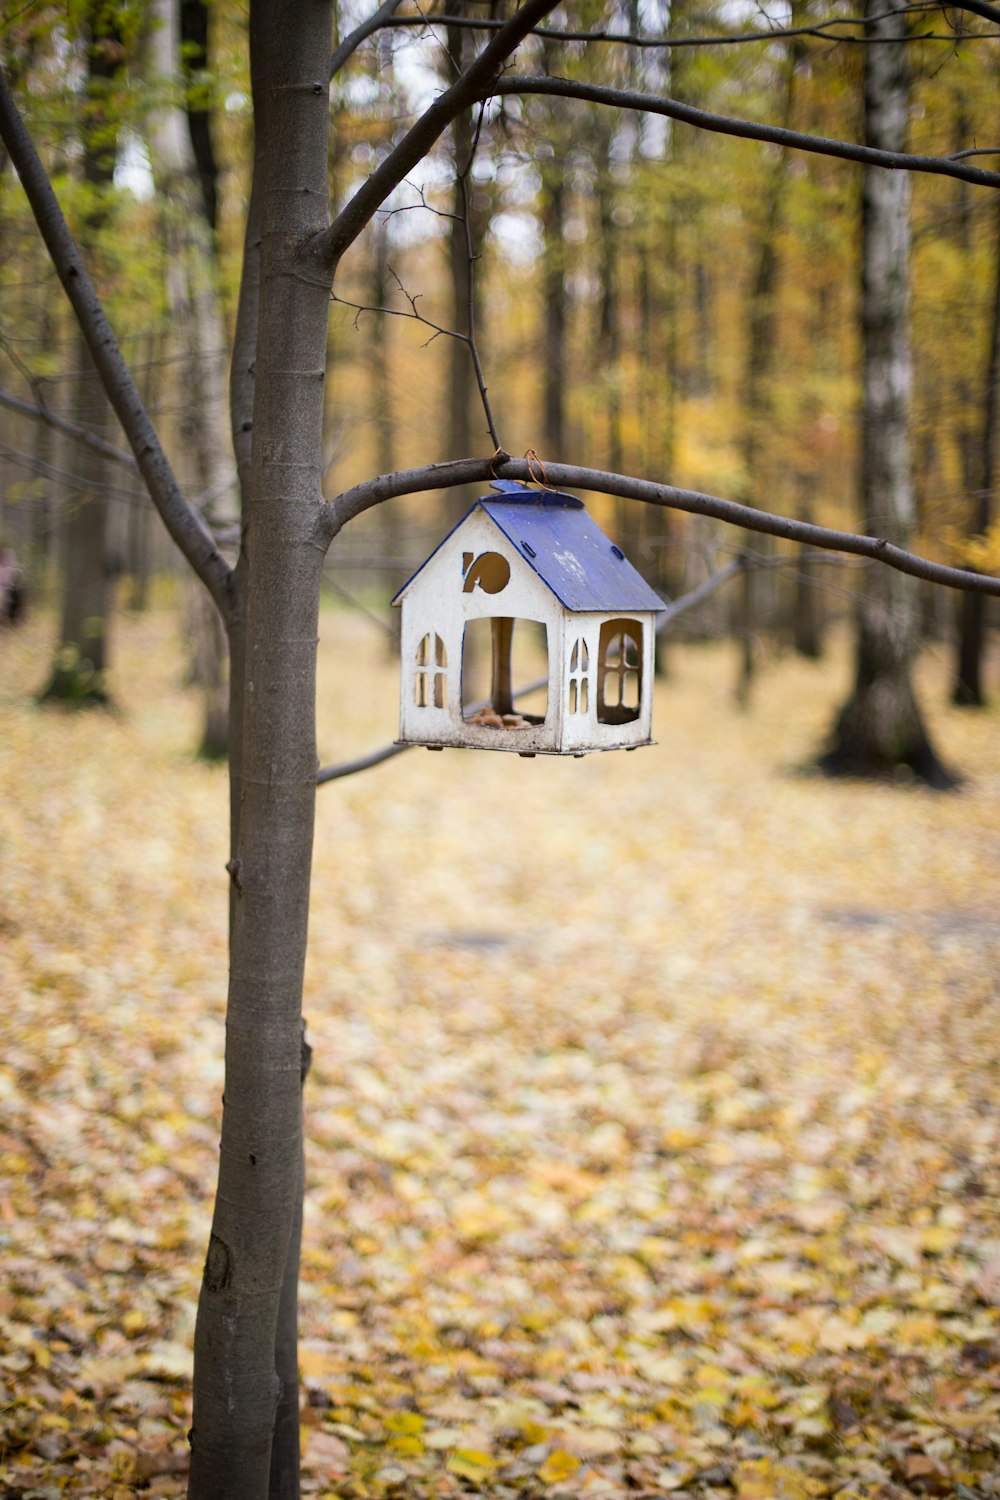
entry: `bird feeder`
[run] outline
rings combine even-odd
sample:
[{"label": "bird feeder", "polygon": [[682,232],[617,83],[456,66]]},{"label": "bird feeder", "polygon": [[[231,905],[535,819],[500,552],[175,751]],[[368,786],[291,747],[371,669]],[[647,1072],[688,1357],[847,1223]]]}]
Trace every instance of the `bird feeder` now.
[{"label": "bird feeder", "polygon": [[651,743],[654,622],[664,604],[572,495],[532,489],[516,481],[498,480],[491,486],[498,494],[481,497],[400,591],[392,603],[401,608],[401,742],[440,750],[444,746],[580,756],[591,751],[634,748]]}]

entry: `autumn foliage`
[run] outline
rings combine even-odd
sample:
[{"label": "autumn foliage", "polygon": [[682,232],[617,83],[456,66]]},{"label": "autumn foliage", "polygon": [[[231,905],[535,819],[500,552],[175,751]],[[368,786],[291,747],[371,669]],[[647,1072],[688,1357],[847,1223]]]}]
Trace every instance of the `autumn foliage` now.
[{"label": "autumn foliage", "polygon": [[[764,680],[752,718],[728,708],[729,647],[678,648],[656,701],[656,749],[583,761],[419,751],[321,792],[306,1010],[315,1056],[307,1090],[308,1173],[303,1305],[304,1491],[333,1497],[698,1495],[742,1500],[997,1495],[1000,1442],[1000,1243],[997,1238],[996,882],[1000,815],[996,717],[940,713],[941,740],[971,777],[959,795],[825,782],[799,773],[843,688],[847,666],[786,661]],[[7,1040],[0,1068],[0,1386],[3,1398],[0,1492],[10,1496],[180,1496],[184,1487],[191,1333],[219,1131],[226,913],[225,774],[191,759],[198,722],[169,615],[121,620],[120,717],[47,715],[30,704],[47,651],[48,621],[2,638],[0,980]],[[393,736],[396,672],[369,623],[339,611],[324,616],[320,741],[332,753]],[[929,663],[925,688],[941,697],[940,663]]]}]

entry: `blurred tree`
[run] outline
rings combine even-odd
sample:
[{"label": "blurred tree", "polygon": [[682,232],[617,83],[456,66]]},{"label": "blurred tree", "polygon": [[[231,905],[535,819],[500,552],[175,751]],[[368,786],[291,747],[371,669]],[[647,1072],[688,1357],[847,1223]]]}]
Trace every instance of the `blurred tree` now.
[{"label": "blurred tree", "polygon": [[[226,388],[228,341],[222,311],[216,250],[217,164],[213,146],[206,87],[194,81],[207,70],[207,8],[203,0],[153,0],[149,58],[161,103],[152,115],[150,135],[159,214],[166,252],[166,287],[180,396],[177,439],[178,471],[189,493],[202,497],[206,517],[219,515],[236,486],[229,448]],[[191,680],[203,693],[204,718],[199,753],[209,759],[225,758],[228,748],[228,698],[227,645],[218,612],[196,579],[188,579],[188,628],[191,645]]]},{"label": "blurred tree", "polygon": [[[103,705],[110,701],[107,684],[109,611],[114,567],[108,548],[109,461],[102,453],[83,447],[76,456],[77,488],[63,499],[60,523],[62,574],[59,637],[51,674],[39,697],[42,702],[56,701],[76,706]],[[84,57],[84,79],[80,95],[80,131],[84,196],[80,227],[81,241],[93,252],[108,224],[117,153],[117,118],[112,92],[121,75],[125,54],[118,19],[105,4],[94,2],[81,7],[78,17],[78,40]],[[85,337],[77,334],[75,355],[76,371],[71,409],[74,422],[106,438],[114,429],[110,401],[96,371]]]},{"label": "blurred tree", "polygon": [[[970,458],[969,468],[973,477],[973,498],[969,530],[974,540],[987,538],[994,519],[994,494],[997,470],[998,427],[1000,423],[1000,203],[995,204],[995,251],[992,308],[987,356],[981,394],[979,443]],[[958,637],[952,700],[959,706],[984,707],[987,701],[983,681],[983,665],[986,619],[985,602],[980,595],[969,594],[961,596],[958,606]]]},{"label": "blurred tree", "polygon": [[[481,109],[464,110],[451,125],[452,195],[447,239],[451,290],[450,328],[460,337],[448,339],[449,372],[445,432],[445,451],[451,454],[468,454],[478,450],[483,439],[484,421],[470,345],[473,340],[480,344],[484,329],[485,305],[481,256],[491,212],[490,186],[473,175],[483,121]],[[459,77],[475,53],[475,33],[464,26],[447,26],[446,64],[449,83]],[[454,522],[460,519],[474,497],[470,491],[458,489],[447,502]],[[464,0],[454,0],[452,11],[457,17],[467,17],[471,9]]]},{"label": "blurred tree", "polygon": [[[912,375],[909,311],[910,283],[910,183],[906,174],[867,166],[862,174],[862,244],[861,248],[863,375],[860,477],[864,528],[869,532],[906,546],[915,521],[910,438]],[[905,766],[928,784],[945,789],[956,783],[932,747],[911,681],[919,622],[912,582],[884,569],[868,571],[858,612],[854,687],[837,719],[831,744],[819,762],[831,774],[879,776]],[[864,138],[867,145],[894,152],[906,150],[910,105],[910,66],[905,47],[907,20],[904,14],[885,14],[879,0],[866,0],[865,31],[870,44],[864,55]]]}]

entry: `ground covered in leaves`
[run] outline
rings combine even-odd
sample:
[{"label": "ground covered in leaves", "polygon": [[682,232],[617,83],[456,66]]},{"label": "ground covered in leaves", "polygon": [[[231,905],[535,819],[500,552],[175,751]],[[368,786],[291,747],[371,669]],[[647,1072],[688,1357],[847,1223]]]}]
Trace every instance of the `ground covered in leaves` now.
[{"label": "ground covered in leaves", "polygon": [[[303,1322],[305,1490],[324,1496],[716,1496],[721,1500],[1000,1495],[1000,1088],[997,1016],[1000,957],[1000,719],[935,708],[941,752],[970,778],[960,795],[824,782],[796,771],[818,745],[846,681],[846,660],[772,665],[747,716],[733,711],[727,647],[678,648],[656,704],[656,749],[570,760],[420,750],[320,793],[307,1010],[315,1057],[308,1090],[309,1168]],[[193,1317],[216,1165],[225,984],[225,777],[191,759],[198,720],[170,615],[118,621],[118,716],[65,717],[30,706],[49,650],[46,620],[0,640],[0,972],[5,1044],[0,1062],[0,1496],[182,1495]],[[326,760],[349,756],[395,735],[395,670],[367,622],[334,612],[324,620],[321,743]],[[944,677],[931,662],[924,693],[940,704]]]}]

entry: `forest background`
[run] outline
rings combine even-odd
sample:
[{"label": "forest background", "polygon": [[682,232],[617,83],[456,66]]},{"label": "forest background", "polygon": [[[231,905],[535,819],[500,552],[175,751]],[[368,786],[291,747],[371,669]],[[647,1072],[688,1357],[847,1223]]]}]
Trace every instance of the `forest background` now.
[{"label": "forest background", "polygon": [[[779,1494],[991,1493],[997,1439],[990,952],[998,935],[984,895],[996,871],[995,719],[944,712],[951,608],[928,591],[919,618],[936,648],[922,687],[969,786],[947,805],[910,790],[838,791],[781,774],[819,748],[844,689],[842,640],[810,670],[784,649],[822,650],[815,603],[832,624],[854,605],[857,572],[814,568],[789,552],[730,615],[722,591],[694,621],[697,656],[676,656],[657,714],[679,728],[625,783],[614,759],[582,771],[608,823],[598,838],[548,766],[527,795],[508,767],[472,768],[453,830],[419,756],[390,772],[411,881],[372,829],[381,790],[360,779],[337,815],[356,818],[350,891],[321,883],[315,961],[340,978],[310,980],[330,1058],[318,1092],[307,1279],[319,1302],[307,1326],[306,1486],[364,1495],[408,1487]],[[492,148],[458,169],[477,261],[454,235],[456,133],[338,279],[328,383],[330,495],[375,471],[441,456],[485,446],[463,347],[407,313],[453,329],[475,308],[478,345],[510,449],[655,475],[839,526],[853,525],[858,352],[858,184],[840,163],[596,113],[588,125],[534,99],[530,150],[511,105],[482,118]],[[183,1443],[192,1247],[211,1157],[219,1014],[196,955],[220,952],[225,894],[207,911],[201,879],[213,845],[198,809],[221,796],[211,770],[182,764],[197,736],[173,694],[181,665],[162,628],[182,589],[121,464],[109,480],[108,622],[121,636],[121,683],[100,675],[130,719],[46,729],[28,699],[46,676],[47,614],[6,641],[8,802],[19,804],[4,960],[23,1009],[7,1074],[11,1292],[4,1305],[11,1489],[177,1492]],[[113,155],[111,176],[87,178],[81,57],[43,6],[4,24],[5,64],[32,96],[32,124],[98,261],[110,311],[181,465],[201,416],[171,294],[178,217],[155,187],[156,131],[177,84],[151,66],[145,13],[118,8],[94,157]],[[995,546],[977,525],[997,251],[993,200],[958,183],[918,178],[913,191],[916,474],[922,550],[946,560],[995,568]],[[455,511],[424,500],[395,502],[346,531],[330,561],[329,592],[369,613],[327,612],[326,680],[365,683],[327,724],[335,757],[391,734],[391,669],[376,636],[389,594]],[[858,136],[860,48],[816,38],[670,52],[671,92],[737,114],[784,110],[795,128]],[[78,422],[79,350],[8,169],[4,177],[3,338],[12,398]],[[75,434],[5,406],[3,520],[41,604],[58,577],[55,535],[94,486]],[[210,54],[184,93],[212,113],[218,150],[216,226],[224,327],[232,324],[248,150],[243,17],[213,6]],[[370,43],[337,98],[334,177],[345,196],[378,160],[378,133],[440,86],[422,28]],[[989,141],[996,57],[949,13],[919,10],[942,39],[916,47],[913,150]],[[653,523],[600,500],[594,507],[651,578],[677,595],[746,548],[740,535],[697,519]],[[139,764],[141,809],[173,787],[154,848],[121,804],[122,766]],[[756,723],[733,717],[731,676],[745,705],[763,644],[778,662]],[[73,895],[74,934],[38,900],[56,847]],[[615,16],[615,25],[732,30],[745,16]],[[224,473],[203,487],[219,535],[237,523]],[[425,1096],[392,1042],[426,1029]],[[636,831],[675,782],[688,817]],[[469,837],[493,878],[458,891]],[[521,800],[527,821],[500,841],[493,812]],[[111,917],[124,904],[147,915],[119,945]],[[158,929],[164,879],[178,926],[166,949]],[[663,83],[640,51],[620,81]],[[162,1032],[135,1003],[155,994],[169,1005]],[[344,974],[345,919],[368,929]],[[606,870],[618,876],[610,936],[603,895]],[[711,642],[733,625],[741,660]],[[196,349],[201,365],[225,362],[223,344]],[[430,890],[441,911],[407,924]],[[179,1110],[170,1076],[193,1080]],[[765,24],[830,20],[785,12]],[[133,1064],[149,1082],[137,1110]],[[739,964],[718,957],[737,932]],[[207,635],[188,607],[189,640]]]},{"label": "forest background", "polygon": [[[837,161],[609,109],[535,98],[498,100],[471,131],[448,133],[342,266],[331,319],[325,490],[332,495],[371,475],[480,450],[489,438],[464,343],[472,307],[477,347],[501,414],[506,450],[655,478],[849,530],[857,520],[857,418],[860,372],[858,174]],[[252,131],[243,12],[217,4],[201,20],[179,46],[184,75],[148,41],[163,34],[145,6],[118,8],[105,78],[88,77],[55,12],[33,4],[3,25],[4,64],[32,95],[34,127],[76,228],[94,248],[101,292],[148,403],[183,468],[205,419],[204,401],[220,400],[220,379],[192,378],[192,332],[180,317],[168,272],[192,203],[174,168],[153,179],[165,114],[183,104],[212,142],[197,162],[219,270],[221,348],[194,352],[225,367],[235,316]],[[998,249],[995,197],[966,183],[915,173],[912,181],[914,394],[911,414],[918,551],[960,565],[995,566],[998,542],[978,518]],[[862,47],[848,11],[653,8],[573,14],[571,29],[674,38],[671,49],[562,43],[566,76],[663,91],[719,114],[775,119],[797,131],[850,140],[860,137]],[[333,196],[344,201],[380,161],[400,122],[438,92],[468,33],[455,27],[429,32],[405,15],[360,48],[333,87]],[[68,418],[78,402],[79,339],[10,168],[2,177],[5,390]],[[923,5],[907,7],[914,36],[908,149],[917,154],[975,150],[991,139],[998,72],[988,21]],[[56,559],[57,505],[87,490],[78,443],[3,406],[1,528],[41,597]],[[432,502],[390,501],[342,535],[334,562],[384,603],[442,530]],[[681,593],[742,544],[731,528],[617,505],[617,538],[652,580]],[[171,564],[140,487],[112,467],[103,484],[112,506],[109,569],[130,579],[140,604],[149,578]],[[221,524],[236,524],[235,475],[221,458],[202,502]],[[756,631],[793,631],[795,587],[769,586]],[[926,626],[939,637],[948,629],[948,597],[926,594]],[[87,171],[85,142],[96,137],[102,172]],[[227,448],[225,412],[215,412],[216,449]],[[722,42],[791,28],[786,40]],[[816,625],[800,618],[798,640],[808,648]],[[798,590],[800,617],[822,589]],[[343,34],[363,17],[340,16]]]}]

